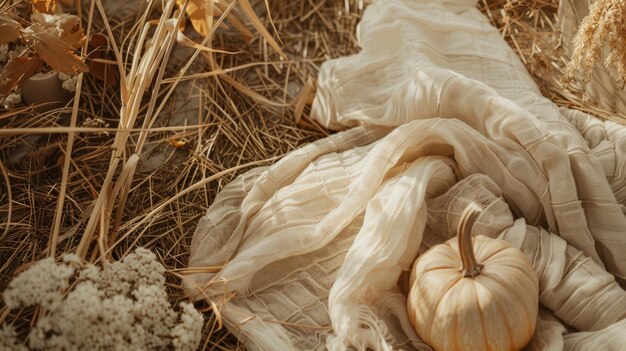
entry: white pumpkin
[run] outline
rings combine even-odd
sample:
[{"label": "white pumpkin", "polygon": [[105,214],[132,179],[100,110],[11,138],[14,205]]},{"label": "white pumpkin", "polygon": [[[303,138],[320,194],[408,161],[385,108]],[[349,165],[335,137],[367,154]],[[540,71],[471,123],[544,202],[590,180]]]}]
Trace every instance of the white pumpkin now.
[{"label": "white pumpkin", "polygon": [[407,308],[410,319],[418,335],[436,350],[469,350],[473,351],[490,350],[518,350],[524,347],[533,336],[538,312],[538,279],[527,257],[520,251],[504,241],[479,235],[475,237],[472,245],[471,227],[481,211],[476,204],[471,204],[462,214],[458,229],[458,236],[432,248],[417,259],[412,270]]}]

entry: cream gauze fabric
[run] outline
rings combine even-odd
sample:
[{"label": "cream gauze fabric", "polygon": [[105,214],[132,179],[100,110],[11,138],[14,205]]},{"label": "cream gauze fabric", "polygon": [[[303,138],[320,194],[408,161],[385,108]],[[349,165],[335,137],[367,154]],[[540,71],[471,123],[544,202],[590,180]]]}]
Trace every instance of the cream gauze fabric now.
[{"label": "cream gauze fabric", "polygon": [[356,55],[328,61],[322,65],[312,114],[321,124],[339,132],[290,153],[273,166],[252,169],[226,186],[200,221],[192,242],[189,266],[196,272],[184,281],[190,294],[213,302],[226,326],[251,350],[429,350],[412,329],[406,310],[409,272],[416,257],[431,247],[454,236],[461,212],[472,201],[484,208],[473,232],[508,241],[526,254],[539,276],[541,311],[535,336],[528,350],[615,350],[626,344],[626,293],[618,283],[626,280],[626,128],[610,122],[602,122],[577,111],[559,108],[540,94],[519,59],[471,1],[378,0],[366,9],[357,34],[363,49]]}]

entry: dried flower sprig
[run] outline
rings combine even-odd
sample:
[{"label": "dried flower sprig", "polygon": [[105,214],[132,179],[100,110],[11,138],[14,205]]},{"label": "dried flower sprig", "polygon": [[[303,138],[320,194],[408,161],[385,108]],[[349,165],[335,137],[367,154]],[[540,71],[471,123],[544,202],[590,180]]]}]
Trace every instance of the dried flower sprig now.
[{"label": "dried flower sprig", "polygon": [[[201,340],[203,321],[202,315],[189,303],[180,303],[180,313],[176,313],[169,304],[165,286],[164,267],[150,250],[140,248],[120,261],[112,263],[105,262],[101,267],[85,262],[75,255],[65,255],[63,263],[57,265],[52,258],[47,258],[36,263],[13,279],[3,294],[4,301],[9,308],[34,305],[40,306],[45,312],[28,333],[28,346],[32,349],[59,350],[126,349],[131,350],[139,349],[150,350],[170,349],[191,351],[197,348]],[[22,347],[18,342],[12,329],[5,325],[0,330],[0,335],[8,339],[4,345],[16,349]]]},{"label": "dried flower sprig", "polygon": [[608,47],[608,53],[604,61],[604,66],[609,70],[613,69],[617,75],[615,79],[623,85],[626,79],[626,2],[622,0],[599,0],[590,4],[589,13],[583,20],[573,41],[575,49],[567,66],[562,80],[567,83],[572,81],[578,71],[582,69],[584,82],[590,80],[594,64],[599,61],[605,48]]}]

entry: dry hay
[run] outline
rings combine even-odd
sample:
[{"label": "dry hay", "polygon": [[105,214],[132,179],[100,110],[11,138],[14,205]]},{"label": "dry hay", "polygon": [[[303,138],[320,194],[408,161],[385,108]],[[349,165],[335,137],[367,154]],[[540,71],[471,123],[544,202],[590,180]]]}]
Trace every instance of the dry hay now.
[{"label": "dry hay", "polygon": [[[312,80],[316,76],[319,65],[327,59],[356,52],[355,27],[363,7],[362,1],[295,2],[291,1],[273,1],[269,9],[283,49],[290,59],[283,61],[258,34],[247,44],[233,27],[219,29],[213,38],[213,48],[236,53],[215,53],[210,57],[200,54],[190,68],[191,73],[167,101],[162,113],[150,127],[143,126],[153,84],[145,95],[138,115],[129,132],[119,166],[114,169],[112,186],[122,175],[123,167],[140,142],[140,135],[145,138],[140,161],[130,184],[125,185],[127,197],[124,204],[119,199],[108,213],[101,217],[106,224],[99,223],[84,253],[89,260],[120,259],[140,245],[151,249],[168,269],[170,301],[175,304],[184,298],[180,284],[186,266],[190,240],[196,224],[220,189],[240,173],[255,166],[268,165],[295,148],[329,134],[308,119]],[[61,213],[55,255],[76,251],[108,171],[119,128],[121,100],[119,86],[106,86],[89,75],[84,76],[74,128],[72,124],[72,105],[46,112],[33,108],[22,108],[0,112],[0,166],[3,180],[0,201],[0,291],[12,277],[31,263],[48,255],[54,231],[55,214]],[[220,306],[202,306],[206,319],[203,348],[235,349],[238,344],[223,330],[217,331],[220,324],[212,310]],[[107,18],[123,56],[132,55],[134,17],[124,21]],[[34,309],[10,312],[4,306],[0,312],[0,322],[12,323],[23,335],[36,318]],[[170,60],[165,77],[174,77],[194,50],[182,49]],[[106,33],[104,22],[97,9],[93,13],[92,33]],[[271,28],[263,0],[252,2],[267,28]],[[57,206],[62,185],[66,183],[65,200],[60,211]],[[217,63],[227,73],[220,75],[205,67]],[[164,79],[158,102],[162,102],[170,82]],[[83,25],[87,25],[89,6],[82,5]],[[66,155],[69,134],[73,134],[71,158]],[[98,238],[103,238],[105,249],[98,245]],[[70,163],[64,176],[64,166],[66,159]],[[308,93],[300,94],[306,84]],[[204,72],[213,74],[203,78]],[[184,33],[192,35],[190,28]]]},{"label": "dry hay", "polygon": [[[141,142],[141,157],[130,183],[121,187],[126,200],[114,202],[110,210],[98,218],[92,237],[81,250],[89,260],[118,260],[139,246],[150,248],[167,268],[170,299],[175,304],[185,298],[180,285],[187,261],[190,240],[197,222],[210,205],[218,191],[240,173],[255,166],[270,164],[286,153],[329,133],[308,118],[310,100],[319,65],[329,58],[352,54],[358,50],[354,33],[364,5],[362,0],[300,1],[270,1],[269,10],[281,45],[289,59],[283,60],[256,31],[248,45],[233,27],[216,31],[212,41],[214,48],[235,53],[200,54],[184,80],[168,99],[165,95],[172,80],[162,79],[164,86],[156,102],[166,101],[163,111],[151,126],[144,127],[151,89],[147,91],[136,119],[130,129],[119,128],[122,99],[118,85],[107,86],[88,75],[84,76],[76,112],[72,114],[72,105],[46,112],[29,106],[0,112],[0,169],[2,176],[0,200],[0,291],[13,276],[35,261],[47,256],[54,245],[54,256],[77,250],[96,201],[103,188],[107,172],[112,171],[114,186],[122,175],[123,167],[110,168],[117,133],[129,132],[119,162],[124,165]],[[480,6],[519,55],[546,95],[563,105],[582,108],[581,91],[558,89],[560,71],[565,64],[558,46],[559,37],[555,18],[557,1],[536,1],[524,6],[503,0],[485,1]],[[198,305],[205,313],[203,349],[237,349],[242,347],[221,326],[218,304]],[[107,18],[123,58],[132,60],[133,19],[119,21]],[[24,337],[39,311],[32,309],[9,312],[4,306],[0,311],[0,321],[15,325]],[[96,9],[90,17],[90,6],[82,5],[83,26],[92,18],[92,33],[105,33],[105,21]],[[170,60],[165,77],[174,77],[187,62],[192,50],[181,50]],[[274,33],[262,0],[251,2],[267,28]],[[606,118],[615,118],[611,113],[586,104],[584,109]],[[57,208],[62,191],[65,195],[62,207]],[[216,65],[225,70],[216,73]],[[71,144],[71,155],[66,154]]]}]

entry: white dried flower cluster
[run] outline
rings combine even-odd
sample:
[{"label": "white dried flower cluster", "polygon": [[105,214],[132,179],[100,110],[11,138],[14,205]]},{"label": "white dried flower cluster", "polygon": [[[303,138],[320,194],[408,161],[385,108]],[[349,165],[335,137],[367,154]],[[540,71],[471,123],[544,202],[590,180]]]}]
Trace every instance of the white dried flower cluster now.
[{"label": "white dried flower cluster", "polygon": [[[60,350],[88,350],[99,349],[122,350],[195,350],[200,342],[203,319],[191,304],[182,303],[180,317],[170,306],[165,288],[164,267],[156,260],[156,256],[148,250],[140,248],[119,262],[105,263],[101,269],[93,264],[85,264],[75,256],[66,256],[63,264],[58,265],[48,259],[39,262],[15,278],[3,294],[8,307],[46,303],[46,314],[38,320],[28,336],[29,346],[33,349]],[[62,282],[43,277],[44,274],[61,278]],[[72,272],[71,277],[66,276],[68,271]]]},{"label": "white dried flower cluster", "polygon": [[78,75],[69,75],[59,71],[58,75],[58,79],[62,81],[62,88],[67,91],[71,92],[75,92],[76,90]]},{"label": "white dried flower cluster", "polygon": [[201,340],[203,321],[202,315],[194,308],[193,304],[187,303],[181,303],[181,322],[174,329],[172,333],[173,335],[173,344],[176,350],[193,350],[197,348]]},{"label": "white dried flower cluster", "polygon": [[21,306],[38,305],[48,310],[54,309],[61,301],[63,297],[62,291],[69,287],[69,280],[73,276],[75,271],[73,267],[65,265],[55,265],[53,258],[46,258],[37,262],[24,272],[15,277],[9,284],[3,295],[4,301],[9,308],[16,308]]},{"label": "white dried flower cluster", "polygon": [[0,329],[0,350],[13,351],[27,351],[28,349],[22,344],[18,340],[16,331],[8,325],[3,325]]},{"label": "white dried flower cluster", "polygon": [[11,93],[6,96],[2,101],[1,105],[6,109],[9,109],[14,108],[22,103],[22,97],[20,92],[14,92],[16,93]]},{"label": "white dried flower cluster", "polygon": [[[87,117],[82,121],[81,125],[82,127],[101,128],[108,128],[110,124],[100,117]],[[106,131],[102,131],[104,132],[99,132],[98,135],[103,136],[107,136],[110,134]]]}]

